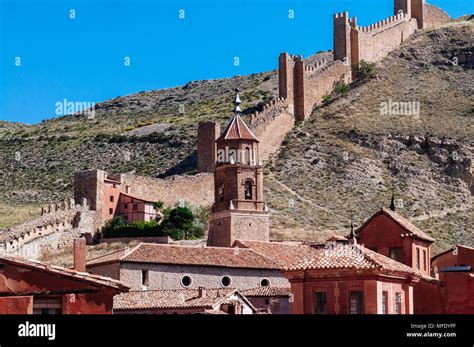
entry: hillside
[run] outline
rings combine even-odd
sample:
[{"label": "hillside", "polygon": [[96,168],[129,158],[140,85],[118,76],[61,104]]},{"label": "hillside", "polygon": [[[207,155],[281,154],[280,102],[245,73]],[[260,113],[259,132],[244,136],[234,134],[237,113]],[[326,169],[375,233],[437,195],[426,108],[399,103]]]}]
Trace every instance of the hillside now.
[{"label": "hillside", "polygon": [[[383,205],[388,207],[392,192],[403,201],[403,208],[399,208],[399,212],[415,221],[417,225],[429,231],[441,241],[435,246],[442,249],[455,240],[474,243],[473,226],[472,192],[468,188],[474,148],[474,103],[474,72],[471,66],[452,66],[453,57],[461,53],[474,51],[474,24],[464,22],[417,34],[380,63],[378,77],[348,93],[345,97],[326,106],[315,109],[310,119],[295,128],[289,135],[277,158],[267,165],[267,196],[274,211],[274,236],[323,239],[334,230],[340,230],[341,234],[348,235],[351,218],[358,225]],[[421,111],[419,117],[406,115],[381,115],[381,103],[389,100],[406,102],[419,101]]]},{"label": "hillside", "polygon": [[[347,235],[351,218],[358,225],[383,205],[387,207],[392,192],[404,201],[400,213],[415,220],[417,225],[429,231],[442,241],[436,245],[441,249],[456,240],[474,244],[472,233],[472,195],[468,187],[473,149],[473,98],[474,74],[471,66],[452,64],[453,58],[461,53],[474,52],[473,22],[459,21],[445,27],[416,34],[381,62],[377,78],[353,89],[343,97],[315,110],[307,121],[299,124],[288,135],[280,152],[266,166],[266,194],[272,213],[272,237],[322,239],[335,232]],[[13,204],[26,215],[31,215],[31,206],[61,200],[72,194],[72,179],[74,172],[91,168],[100,168],[112,172],[131,172],[158,177],[179,173],[193,174],[196,163],[196,133],[198,121],[217,120],[223,125],[229,120],[234,87],[242,88],[242,107],[247,115],[258,109],[264,102],[277,97],[277,74],[273,71],[247,76],[216,80],[191,82],[184,86],[129,95],[97,104],[94,120],[82,115],[63,116],[31,126],[0,127],[0,211],[12,211],[1,206]],[[380,115],[381,102],[420,102],[421,116]],[[8,226],[10,213],[0,215],[1,227]]]},{"label": "hillside", "polygon": [[73,174],[78,171],[94,168],[101,168],[110,172],[127,172],[134,171],[138,174],[154,176],[165,176],[177,173],[192,172],[196,165],[196,141],[197,123],[206,120],[219,120],[223,127],[229,118],[229,110],[235,87],[243,88],[242,101],[247,115],[258,109],[263,103],[277,96],[277,77],[274,71],[247,76],[216,80],[191,82],[181,87],[139,93],[110,100],[96,105],[95,119],[90,119],[85,115],[73,115],[52,119],[33,126],[11,127],[5,130],[0,129],[0,204],[38,204],[61,200],[72,194]]}]

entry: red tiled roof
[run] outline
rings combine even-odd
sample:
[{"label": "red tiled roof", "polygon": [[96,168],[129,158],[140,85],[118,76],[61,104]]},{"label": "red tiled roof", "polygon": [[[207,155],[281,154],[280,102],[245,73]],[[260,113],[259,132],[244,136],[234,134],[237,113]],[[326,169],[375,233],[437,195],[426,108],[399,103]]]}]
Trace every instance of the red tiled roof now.
[{"label": "red tiled roof", "polygon": [[[160,290],[132,291],[127,293],[123,293],[114,297],[114,310],[135,310],[158,309],[176,309],[199,308],[213,310],[218,309],[221,304],[229,301],[231,296],[235,294],[242,295],[235,289],[205,289],[200,296],[200,289],[182,289]],[[250,307],[254,308],[246,299],[242,297]]]},{"label": "red tiled roof", "polygon": [[291,289],[286,287],[276,287],[267,286],[263,287],[259,287],[251,289],[249,289],[241,291],[241,294],[247,297],[289,297],[291,294]]},{"label": "red tiled roof", "polygon": [[235,244],[253,249],[257,252],[269,258],[279,262],[279,265],[285,270],[333,269],[344,269],[367,270],[376,269],[388,272],[394,272],[418,275],[413,269],[405,265],[359,245],[348,245],[332,243],[312,245],[310,244],[303,244],[295,245],[276,242],[243,241],[239,240]]},{"label": "red tiled roof", "polygon": [[388,217],[407,231],[407,234],[403,234],[403,236],[408,236],[420,239],[426,241],[431,242],[435,242],[436,240],[425,233],[418,228],[406,219],[394,211],[385,208],[381,208],[380,210],[371,217],[361,226],[357,229],[356,233],[363,232],[365,226],[369,224],[372,219],[381,214],[382,214]]},{"label": "red tiled roof", "polygon": [[166,264],[206,266],[241,268],[272,269],[278,269],[279,267],[277,263],[250,249],[242,249],[218,247],[209,247],[189,246],[162,244],[142,243],[132,248],[121,250],[111,254],[91,260],[86,265],[91,266],[118,261],[122,262]]},{"label": "red tiled roof", "polygon": [[258,241],[236,240],[234,246],[243,247],[253,250],[277,263],[280,268],[286,268],[296,263],[305,258],[312,259],[314,253],[311,247],[300,242],[294,242],[290,243],[282,242],[268,242]]},{"label": "red tiled roof", "polygon": [[19,257],[8,255],[0,255],[0,263],[8,263],[17,266],[47,272],[49,273],[67,277],[78,280],[88,282],[94,285],[101,285],[115,288],[124,291],[128,291],[128,287],[122,284],[122,282],[110,278],[77,271],[73,269],[64,268],[59,266],[46,264],[32,260],[26,259]]},{"label": "red tiled roof", "polygon": [[240,116],[240,115],[236,114],[231,120],[228,126],[220,136],[217,141],[222,140],[236,140],[236,139],[259,141],[249,128],[247,126]]}]

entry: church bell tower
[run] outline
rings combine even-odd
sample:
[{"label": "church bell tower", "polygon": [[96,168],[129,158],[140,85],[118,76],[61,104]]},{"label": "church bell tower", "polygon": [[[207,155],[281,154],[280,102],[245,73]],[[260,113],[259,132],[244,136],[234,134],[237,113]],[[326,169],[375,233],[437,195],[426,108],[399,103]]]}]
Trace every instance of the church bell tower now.
[{"label": "church bell tower", "polygon": [[234,104],[234,114],[228,126],[216,141],[217,145],[217,159],[214,172],[214,190],[215,196],[210,223],[210,228],[207,242],[208,246],[231,247],[235,240],[248,240],[269,241],[269,214],[266,204],[263,199],[263,168],[259,158],[259,141],[241,118],[240,99],[237,89]]}]

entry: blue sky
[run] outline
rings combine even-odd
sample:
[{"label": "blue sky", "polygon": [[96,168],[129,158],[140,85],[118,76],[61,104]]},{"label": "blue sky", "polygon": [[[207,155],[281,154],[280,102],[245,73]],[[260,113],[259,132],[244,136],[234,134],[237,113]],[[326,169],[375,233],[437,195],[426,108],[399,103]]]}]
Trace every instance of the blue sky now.
[{"label": "blue sky", "polygon": [[[332,13],[349,10],[351,16],[357,16],[359,25],[367,25],[393,14],[393,0],[207,0],[114,0],[61,0],[0,0],[0,120],[34,123],[55,116],[55,104],[61,100],[96,102],[141,91],[172,87],[194,80],[220,78],[271,70],[276,68],[278,54],[283,51],[307,56],[317,51],[332,49]],[[474,12],[474,0],[432,0],[429,2],[441,7],[454,17]],[[294,19],[287,18],[289,9],[294,10]],[[234,57],[239,57],[240,65],[234,66]],[[70,18],[71,10],[75,10],[75,19]],[[180,10],[184,10],[184,19],[179,18]],[[126,57],[130,58],[130,65],[126,67]]]}]

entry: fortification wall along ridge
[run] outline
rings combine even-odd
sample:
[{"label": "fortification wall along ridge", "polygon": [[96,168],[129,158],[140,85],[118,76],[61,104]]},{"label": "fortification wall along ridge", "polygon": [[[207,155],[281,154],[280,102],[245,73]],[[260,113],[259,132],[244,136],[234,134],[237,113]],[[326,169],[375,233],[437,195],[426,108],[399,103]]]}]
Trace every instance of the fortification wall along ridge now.
[{"label": "fortification wall along ridge", "polygon": [[76,205],[71,198],[71,201],[56,204],[52,204],[42,208],[42,215],[39,217],[21,224],[10,228],[0,236],[0,252],[11,253],[33,258],[38,256],[47,249],[55,249],[65,244],[76,236],[83,234],[92,234],[94,230],[95,211],[90,210],[85,199],[82,205]]},{"label": "fortification wall along ridge", "polygon": [[214,200],[214,191],[213,174],[207,173],[202,173],[192,176],[172,176],[165,179],[161,179],[149,177],[123,174],[121,175],[122,183],[121,187],[129,186],[131,195],[153,201],[163,201],[166,206],[172,206],[176,203],[182,201],[186,201],[197,206],[211,206]]},{"label": "fortification wall along ridge", "polygon": [[332,91],[335,85],[340,82],[350,83],[353,74],[352,67],[362,60],[370,62],[377,62],[395,49],[417,30],[445,23],[451,19],[445,12],[436,7],[426,4],[424,0],[394,0],[394,15],[367,26],[358,26],[356,17],[350,18],[348,12],[336,13],[333,17],[333,47],[333,62],[327,61],[322,61],[315,64],[307,65],[301,56],[290,55],[285,52],[279,56],[279,97],[288,98],[288,105],[294,105],[294,114],[297,121],[303,121],[311,114],[313,107],[319,105],[325,95]]}]

